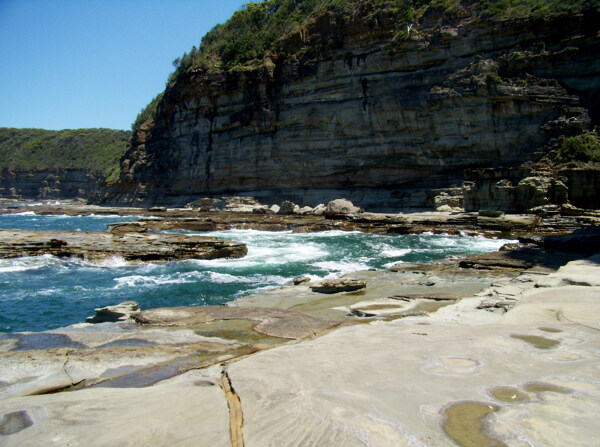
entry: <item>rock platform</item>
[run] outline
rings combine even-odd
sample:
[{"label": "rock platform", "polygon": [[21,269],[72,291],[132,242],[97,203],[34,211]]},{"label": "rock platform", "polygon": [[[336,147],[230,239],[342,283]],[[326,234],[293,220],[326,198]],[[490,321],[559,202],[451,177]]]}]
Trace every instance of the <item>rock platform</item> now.
[{"label": "rock platform", "polygon": [[117,256],[129,261],[159,262],[186,259],[240,258],[246,255],[247,251],[245,244],[211,237],[177,234],[137,233],[114,234],[98,232],[62,231],[4,230],[0,230],[0,258],[8,258],[49,254],[60,257],[76,257],[92,261],[96,261]]}]

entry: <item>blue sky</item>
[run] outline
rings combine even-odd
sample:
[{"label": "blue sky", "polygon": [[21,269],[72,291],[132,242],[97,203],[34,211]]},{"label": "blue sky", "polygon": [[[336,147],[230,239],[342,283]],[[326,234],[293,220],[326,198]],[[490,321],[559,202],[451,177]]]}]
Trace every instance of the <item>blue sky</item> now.
[{"label": "blue sky", "polygon": [[203,35],[218,23],[225,22],[246,0],[0,0],[0,127],[60,129],[98,127],[129,129],[141,109],[157,94],[163,90],[169,75],[173,70],[172,61],[199,43]]}]

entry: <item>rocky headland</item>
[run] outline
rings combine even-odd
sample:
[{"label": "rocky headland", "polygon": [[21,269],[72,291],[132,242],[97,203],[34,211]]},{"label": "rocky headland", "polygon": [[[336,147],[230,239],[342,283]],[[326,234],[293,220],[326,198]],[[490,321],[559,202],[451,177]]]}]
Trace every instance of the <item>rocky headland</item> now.
[{"label": "rocky headland", "polygon": [[433,208],[444,197],[462,196],[468,212],[488,208],[520,213],[540,205],[571,203],[579,206],[598,207],[597,162],[572,166],[552,155],[561,152],[567,138],[579,138],[599,123],[597,103],[600,81],[597,9],[593,7],[542,16],[483,16],[481,2],[459,2],[452,8],[430,5],[414,11],[412,24],[404,19],[392,20],[370,2],[363,2],[365,11],[360,9],[350,18],[337,11],[324,11],[306,22],[304,27],[279,39],[257,68],[240,67],[223,70],[202,66],[202,50],[176,71],[164,92],[151,105],[155,112],[137,125],[129,148],[122,161],[120,178],[92,197],[94,203],[143,206],[159,205],[180,206],[198,198],[231,195],[250,195],[269,205],[287,200],[314,206],[342,196],[371,211],[387,211],[405,208]]}]

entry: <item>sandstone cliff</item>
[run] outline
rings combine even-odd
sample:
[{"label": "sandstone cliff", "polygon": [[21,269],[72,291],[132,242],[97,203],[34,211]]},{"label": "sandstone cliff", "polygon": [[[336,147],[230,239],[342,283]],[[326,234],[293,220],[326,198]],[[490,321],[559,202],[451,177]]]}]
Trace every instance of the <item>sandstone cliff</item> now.
[{"label": "sandstone cliff", "polygon": [[[279,50],[262,69],[216,73],[187,70],[170,83],[159,102],[155,119],[144,122],[133,136],[130,148],[122,160],[120,179],[95,196],[94,201],[105,204],[182,205],[196,198],[229,194],[252,195],[267,203],[288,199],[298,203],[314,205],[342,196],[371,211],[431,205],[431,189],[461,187],[465,169],[511,167],[537,161],[556,146],[560,135],[575,135],[600,122],[600,41],[598,37],[600,17],[596,10],[550,18],[482,19],[472,14],[466,1],[451,17],[437,17],[434,13],[426,14],[401,36],[394,35],[384,17],[373,25],[358,17],[342,19],[324,13],[309,27],[280,41]],[[317,59],[283,57],[300,46],[319,46],[324,49]]]}]

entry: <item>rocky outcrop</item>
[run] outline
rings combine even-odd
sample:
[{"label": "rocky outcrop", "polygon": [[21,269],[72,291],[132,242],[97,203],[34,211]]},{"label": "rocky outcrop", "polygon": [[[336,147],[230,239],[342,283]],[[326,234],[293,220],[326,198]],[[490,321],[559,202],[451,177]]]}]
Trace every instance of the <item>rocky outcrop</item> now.
[{"label": "rocky outcrop", "polygon": [[105,178],[99,173],[90,171],[61,169],[44,171],[29,171],[4,168],[0,172],[0,197],[15,199],[53,200],[60,199],[88,198],[96,191]]},{"label": "rocky outcrop", "polygon": [[183,259],[192,259],[241,258],[247,254],[246,244],[211,237],[171,234],[127,233],[122,235],[96,232],[66,231],[0,230],[0,258],[9,258],[49,254],[60,257],[76,257],[92,261],[100,260],[115,256],[119,256],[128,261],[141,261],[158,262]]},{"label": "rocky outcrop", "polygon": [[347,292],[359,290],[365,288],[367,284],[367,281],[361,279],[347,278],[332,279],[328,279],[320,281],[311,286],[311,290],[314,292],[323,293],[330,293]]},{"label": "rocky outcrop", "polygon": [[[558,136],[579,133],[600,119],[596,98],[600,90],[600,44],[596,36],[599,22],[596,12],[551,19],[516,19],[496,22],[475,20],[465,10],[442,26],[436,17],[426,17],[403,38],[394,38],[390,23],[368,26],[359,15],[347,23],[331,23],[325,16],[281,45],[291,47],[335,35],[337,41],[317,60],[295,60],[273,55],[272,68],[216,75],[190,71],[178,77],[166,90],[154,121],[145,122],[133,137],[131,147],[123,159],[120,180],[94,197],[96,203],[145,205],[157,203],[179,205],[201,197],[235,193],[255,196],[263,203],[281,203],[284,199],[313,206],[343,196],[365,209],[376,210],[432,206],[428,190],[461,186],[465,168],[512,167],[540,159],[556,142]],[[516,193],[535,196],[541,185],[529,181]],[[520,186],[515,183],[497,185],[499,196],[514,194],[501,188]]]},{"label": "rocky outcrop", "polygon": [[476,211],[481,209],[492,210],[499,210],[515,213],[530,211],[536,212],[545,210],[547,205],[558,205],[557,210],[562,205],[569,203],[578,206],[589,208],[600,208],[600,167],[575,167],[571,168],[566,166],[555,170],[538,170],[526,167],[467,170],[462,188],[464,203],[466,211]]},{"label": "rocky outcrop", "polygon": [[116,305],[99,308],[94,309],[96,315],[86,318],[86,323],[95,323],[112,322],[125,321],[130,317],[132,313],[139,311],[139,304],[134,301],[126,301]]}]

